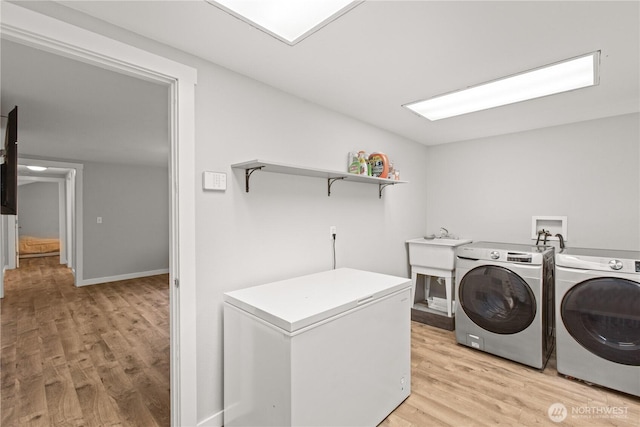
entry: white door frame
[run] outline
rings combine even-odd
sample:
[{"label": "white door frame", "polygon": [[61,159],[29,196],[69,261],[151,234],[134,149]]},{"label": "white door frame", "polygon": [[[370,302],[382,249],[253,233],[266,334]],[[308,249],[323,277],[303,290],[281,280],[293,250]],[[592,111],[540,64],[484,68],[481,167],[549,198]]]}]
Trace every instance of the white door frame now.
[{"label": "white door frame", "polygon": [[144,79],[167,84],[170,92],[170,153],[169,168],[171,180],[170,239],[171,396],[172,424],[176,426],[195,426],[197,422],[196,340],[195,221],[195,86],[198,72],[193,68],[143,50],[7,2],[1,1],[0,6],[0,34],[3,38],[101,67]]},{"label": "white door frame", "polygon": [[67,244],[63,249],[65,256],[65,262],[67,267],[75,271],[77,263],[75,258],[76,250],[76,240],[79,240],[78,234],[77,207],[78,198],[76,184],[77,180],[82,178],[78,173],[77,169],[69,169],[65,179],[64,189],[65,199],[65,205],[63,209],[65,213],[65,229],[66,233],[65,240]]},{"label": "white door frame", "polygon": [[[60,241],[60,250],[59,252],[60,264],[67,264],[67,253],[66,249],[68,245],[67,238],[67,223],[66,219],[69,214],[66,209],[67,203],[67,196],[65,191],[66,177],[52,177],[30,176],[18,176],[19,187],[27,184],[20,184],[20,182],[47,182],[57,184],[58,204],[58,237]],[[8,217],[10,226],[9,229],[9,248],[8,250],[9,260],[18,258],[18,249],[15,244],[11,246],[11,224],[12,220],[19,219],[16,214]],[[19,238],[20,234],[19,230],[15,230],[15,237]],[[17,265],[12,266],[10,261],[8,268],[16,268]],[[18,163],[20,164],[20,159]]]},{"label": "white door frame", "polygon": [[[83,174],[84,164],[54,161],[32,157],[18,157],[18,164],[26,164],[69,170],[65,177],[54,178],[19,176],[19,180],[49,181],[60,182],[60,217],[61,249],[60,262],[66,264],[73,272],[75,286],[80,286],[84,284],[83,267]],[[12,255],[11,248],[8,255]],[[65,236],[61,236],[64,231]],[[0,283],[1,288],[4,283]],[[64,263],[63,257],[64,250]]]},{"label": "white door frame", "polygon": [[[18,268],[19,263],[18,260],[17,246],[18,232],[17,227],[18,229],[19,224],[17,220],[17,215],[6,215],[7,225],[7,263],[6,270]],[[0,284],[0,295],[4,295],[4,279]]]}]

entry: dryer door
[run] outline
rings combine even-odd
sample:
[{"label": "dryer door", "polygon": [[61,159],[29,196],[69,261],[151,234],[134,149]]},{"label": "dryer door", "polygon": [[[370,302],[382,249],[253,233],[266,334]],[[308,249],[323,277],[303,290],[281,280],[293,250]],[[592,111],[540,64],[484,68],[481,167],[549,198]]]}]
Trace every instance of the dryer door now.
[{"label": "dryer door", "polygon": [[576,341],[592,353],[607,360],[625,365],[640,366],[640,283],[621,278],[604,277],[586,280],[572,287],[564,296],[561,306],[561,317],[566,329]]},{"label": "dryer door", "polygon": [[506,268],[493,265],[483,265],[470,270],[462,279],[459,286],[459,302],[466,315],[476,324],[487,331],[500,334],[512,334],[520,332],[527,328],[534,320],[536,313],[536,302],[535,297],[529,285],[517,274]]}]

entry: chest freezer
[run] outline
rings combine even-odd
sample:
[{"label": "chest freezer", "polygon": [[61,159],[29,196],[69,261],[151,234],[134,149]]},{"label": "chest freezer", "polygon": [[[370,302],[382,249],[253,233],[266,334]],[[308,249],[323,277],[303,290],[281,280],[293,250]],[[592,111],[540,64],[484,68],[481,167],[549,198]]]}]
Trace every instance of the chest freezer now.
[{"label": "chest freezer", "polygon": [[410,395],[410,297],[411,279],[351,269],[338,269],[225,293],[224,298],[224,426],[375,426]]}]

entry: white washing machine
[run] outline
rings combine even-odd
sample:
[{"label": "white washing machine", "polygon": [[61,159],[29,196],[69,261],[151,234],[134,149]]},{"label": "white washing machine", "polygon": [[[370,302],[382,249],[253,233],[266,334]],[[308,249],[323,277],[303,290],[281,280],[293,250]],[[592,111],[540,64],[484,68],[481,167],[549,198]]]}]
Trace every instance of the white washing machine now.
[{"label": "white washing machine", "polygon": [[456,251],[457,260],[456,267],[456,338],[458,343],[539,369],[544,369],[553,348],[554,339],[554,247],[485,242],[477,242],[459,247]]},{"label": "white washing machine", "polygon": [[640,397],[640,252],[591,249],[567,248],[556,255],[556,299],[557,334],[556,345],[557,367],[559,373],[628,393]]}]

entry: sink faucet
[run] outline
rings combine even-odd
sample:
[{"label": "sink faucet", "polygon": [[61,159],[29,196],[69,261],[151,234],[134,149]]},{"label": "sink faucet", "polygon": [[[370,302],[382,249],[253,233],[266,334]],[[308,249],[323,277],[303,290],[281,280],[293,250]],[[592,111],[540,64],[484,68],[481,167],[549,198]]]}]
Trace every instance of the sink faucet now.
[{"label": "sink faucet", "polygon": [[561,250],[565,248],[565,246],[564,237],[560,234],[559,233],[554,236],[559,238],[559,242],[560,248]]}]

